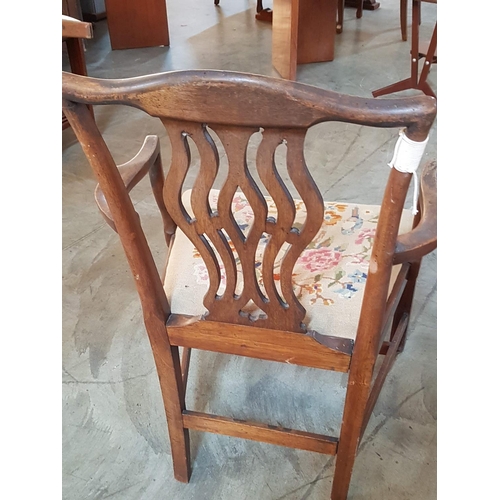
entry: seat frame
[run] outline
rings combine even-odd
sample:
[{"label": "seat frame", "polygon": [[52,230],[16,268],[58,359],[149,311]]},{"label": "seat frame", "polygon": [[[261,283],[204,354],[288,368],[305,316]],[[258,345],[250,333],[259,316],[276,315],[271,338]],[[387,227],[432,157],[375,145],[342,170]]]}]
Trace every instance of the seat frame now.
[{"label": "seat frame", "polygon": [[[281,303],[261,322],[255,322],[248,317],[227,312],[239,298],[228,295],[221,299],[210,293],[221,280],[207,245],[203,256],[210,273],[210,290],[204,298],[209,314],[203,318],[172,314],[163,287],[163,276],[157,269],[129,192],[148,172],[163,221],[166,244],[171,247],[177,229],[185,231],[199,250],[204,236],[230,226],[229,205],[221,205],[225,213],[212,212],[201,199],[194,202],[195,219],[188,217],[180,205],[180,193],[189,164],[187,137],[206,132],[206,124],[216,131],[227,151],[229,162],[228,184],[244,184],[251,191],[256,215],[259,196],[244,167],[237,165],[250,130],[270,129],[269,141],[263,148],[263,181],[279,204],[277,220],[265,220],[257,230],[276,235],[282,232],[292,245],[289,276],[301,246],[314,237],[324,215],[317,212],[323,201],[300,153],[300,140],[312,125],[326,121],[338,121],[383,128],[405,127],[407,136],[414,141],[425,141],[436,115],[435,99],[425,96],[387,100],[348,96],[298,83],[248,74],[218,71],[181,71],[119,80],[95,79],[63,72],[63,108],[97,178],[96,201],[105,219],[120,237],[140,297],[146,329],[156,364],[168,425],[175,479],[189,481],[191,470],[189,430],[206,431],[333,455],[337,454],[331,499],[342,500],[347,497],[356,452],[381,388],[397,354],[404,346],[416,281],[422,257],[436,247],[436,162],[429,163],[423,170],[418,214],[412,231],[398,236],[398,227],[412,175],[390,168],[372,252],[356,339],[333,338],[305,329],[301,307],[291,300]],[[187,410],[185,399],[191,348],[207,350],[349,373],[343,418],[339,438]],[[148,136],[140,152],[128,163],[117,167],[87,105],[120,104],[136,107],[164,122],[172,144],[172,163],[166,179],[163,170],[158,136]],[[283,138],[287,138],[291,159],[288,168],[291,178],[302,185],[302,199],[314,199],[308,206],[312,221],[310,227],[295,232],[279,214],[286,213],[289,199],[271,184],[277,173],[269,157]],[[210,190],[214,172],[206,174],[212,149],[208,139],[199,151],[206,170],[196,181],[199,190]],[[389,283],[392,266],[401,264],[401,271],[389,295]],[[379,354],[385,355],[381,368],[374,376],[375,363]],[[216,308],[217,300],[222,300],[227,307]],[[291,292],[284,281],[282,295]],[[230,203],[232,198],[230,189],[225,196]],[[248,259],[241,265],[250,266],[253,261]]]}]

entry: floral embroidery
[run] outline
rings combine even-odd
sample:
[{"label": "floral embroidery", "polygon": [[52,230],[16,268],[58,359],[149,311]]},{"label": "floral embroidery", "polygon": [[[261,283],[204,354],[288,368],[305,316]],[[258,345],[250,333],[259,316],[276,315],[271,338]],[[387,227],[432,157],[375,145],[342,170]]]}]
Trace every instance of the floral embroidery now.
[{"label": "floral embroidery", "polygon": [[[295,293],[300,300],[306,298],[310,304],[332,305],[336,299],[348,300],[363,289],[366,281],[371,251],[374,239],[378,215],[366,209],[361,217],[359,207],[355,207],[348,213],[348,205],[337,203],[325,203],[325,213],[323,227],[297,260],[292,278]],[[233,215],[240,229],[245,233],[251,227],[254,215],[252,210],[244,196],[237,194],[233,200]],[[258,283],[263,287],[262,270],[262,257],[265,246],[271,237],[267,234],[262,234],[256,254],[255,272]],[[201,262],[194,265],[194,273],[198,283],[207,283],[209,278],[207,270],[195,248],[192,255]],[[297,211],[294,226],[301,229],[307,217],[304,201],[295,201]],[[279,290],[280,269],[283,253],[276,259],[273,277]],[[276,217],[277,213],[276,205],[272,199],[266,198],[268,205],[268,217]],[[224,286],[226,279],[224,267],[221,265],[221,281]],[[235,258],[236,264],[240,272],[239,259]],[[230,246],[234,250],[233,242],[229,241]],[[213,201],[216,205],[217,199],[215,194]]]},{"label": "floral embroidery", "polygon": [[353,297],[356,292],[358,292],[361,287],[365,283],[367,278],[367,274],[361,271],[357,270],[355,272],[347,275],[347,280],[341,280],[340,278],[343,278],[344,274],[341,270],[338,274],[339,278],[330,282],[328,286],[333,288],[334,293],[338,294],[343,298],[347,299]]},{"label": "floral embroidery", "polygon": [[327,270],[338,264],[341,258],[341,254],[329,248],[318,248],[320,249],[305,250],[297,262],[297,264],[302,265],[310,272],[314,273]]},{"label": "floral embroidery", "polygon": [[367,274],[362,272],[358,270],[356,270],[355,273],[353,273],[347,276],[350,278],[355,282],[358,283],[365,283],[367,278]]},{"label": "floral embroidery", "polygon": [[363,219],[360,218],[359,214],[359,210],[357,207],[352,210],[352,215],[346,221],[342,226],[342,234],[347,235],[354,234],[357,230],[361,228],[363,224]]},{"label": "floral embroidery", "polygon": [[341,204],[335,204],[334,208],[327,208],[325,211],[324,220],[326,225],[334,225],[338,223],[338,222],[342,220],[342,216],[338,212],[345,212],[347,205]]},{"label": "floral embroidery", "polygon": [[[203,263],[199,263],[201,264],[196,264],[194,267],[194,275],[196,276],[196,280],[198,284],[208,283],[209,277],[208,271],[206,267]],[[198,254],[199,258],[201,258],[201,256],[197,251],[196,253]]]},{"label": "floral embroidery", "polygon": [[339,294],[343,298],[352,298],[354,294],[358,291],[358,288],[355,288],[352,284],[348,283],[344,285],[339,289],[334,291],[334,292]]},{"label": "floral embroidery", "polygon": [[355,238],[355,243],[358,245],[363,243],[363,240],[367,239],[373,241],[373,239],[375,235],[375,228],[372,228],[368,229],[364,229],[359,232],[356,239]]},{"label": "floral embroidery", "polygon": [[321,282],[318,281],[313,283],[301,285],[296,284],[295,291],[299,299],[303,297],[304,292],[314,296],[310,300],[310,304],[315,304],[318,300],[322,300],[323,305],[330,305],[334,303],[333,299],[324,297],[322,294],[323,293],[322,286]]}]

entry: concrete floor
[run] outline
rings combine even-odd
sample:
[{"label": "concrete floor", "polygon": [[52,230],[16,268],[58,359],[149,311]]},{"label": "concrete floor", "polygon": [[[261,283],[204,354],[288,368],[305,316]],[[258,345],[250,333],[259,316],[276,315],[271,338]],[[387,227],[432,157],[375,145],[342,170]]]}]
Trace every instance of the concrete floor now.
[{"label": "concrete floor", "polygon": [[[173,479],[169,441],[156,372],[142,321],[139,301],[117,236],[104,224],[92,200],[95,180],[70,128],[63,132],[63,430],[63,496],[64,500],[99,499],[232,500],[329,499],[334,460],[328,456],[227,437],[192,432],[192,478],[188,486]],[[436,498],[436,251],[424,260],[405,352],[397,360],[376,406],[360,448],[351,483],[350,499],[425,500]],[[245,71],[276,76],[271,64],[271,26],[254,20],[254,0],[223,0],[217,9],[211,0],[168,0],[171,47],[111,51],[105,20],[95,24],[95,38],[87,43],[88,74],[101,77],[125,77],[178,69],[207,68]],[[346,384],[346,375],[215,354],[194,352],[187,397],[189,409],[258,420],[338,436]],[[381,0],[381,8],[356,19],[353,9],[346,9],[344,33],[336,38],[336,58],[333,62],[299,66],[297,81],[354,95],[371,96],[371,91],[409,76],[409,42],[402,42],[399,30],[399,0]],[[373,130],[341,124],[324,124],[314,127],[307,137],[306,159],[325,199],[379,203],[395,139],[394,130]],[[160,134],[164,159],[168,159],[169,147],[162,125],[138,111],[111,106],[96,110],[96,119],[118,163],[133,157],[146,134]],[[165,254],[154,203],[146,182],[135,189],[133,198],[159,263]],[[422,36],[430,35],[435,17],[435,5],[423,4]],[[424,160],[436,156],[436,124],[427,148]],[[435,67],[429,81],[437,89]]]}]

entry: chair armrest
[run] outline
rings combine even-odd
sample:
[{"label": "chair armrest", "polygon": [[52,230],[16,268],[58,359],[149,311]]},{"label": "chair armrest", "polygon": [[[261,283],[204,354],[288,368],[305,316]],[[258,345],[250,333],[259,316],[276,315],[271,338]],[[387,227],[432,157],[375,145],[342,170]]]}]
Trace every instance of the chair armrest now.
[{"label": "chair armrest", "polygon": [[91,39],[93,36],[93,31],[91,23],[84,22],[78,19],[63,15],[62,16],[62,36],[69,38],[78,38]]},{"label": "chair armrest", "polygon": [[429,253],[437,247],[437,161],[430,161],[424,167],[421,178],[420,209],[422,213],[420,219],[415,227],[410,231],[398,236],[396,246],[394,257],[394,264],[399,264],[403,262],[415,261],[420,259],[425,255]]},{"label": "chair armrest", "polygon": [[[140,150],[134,158],[121,165],[117,166],[122,178],[128,194],[152,168],[155,164],[159,157],[160,151],[159,137],[150,135],[146,137]],[[95,200],[100,211],[108,225],[116,232],[116,228],[106,200],[104,195],[98,183],[95,190]]]}]

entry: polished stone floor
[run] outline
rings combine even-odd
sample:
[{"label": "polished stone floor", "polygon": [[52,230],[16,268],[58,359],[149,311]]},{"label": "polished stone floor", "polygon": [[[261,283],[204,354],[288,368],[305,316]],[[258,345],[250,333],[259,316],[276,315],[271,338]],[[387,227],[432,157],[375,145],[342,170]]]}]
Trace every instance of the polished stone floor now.
[{"label": "polished stone floor", "polygon": [[[143,324],[138,298],[118,239],[101,218],[93,202],[94,178],[71,129],[62,132],[63,176],[63,346],[63,499],[71,500],[116,498],[122,500],[320,500],[329,498],[334,460],[328,456],[215,435],[192,432],[192,479],[186,486],[173,480],[170,449],[158,381]],[[436,326],[436,251],[423,261],[406,350],[395,362],[361,443],[351,483],[350,498],[361,500],[430,500],[436,497]],[[181,69],[204,68],[235,70],[276,76],[271,64],[271,26],[254,20],[255,2],[247,0],[221,0],[219,8],[210,0],[168,0],[171,47],[111,51],[106,20],[95,23],[95,38],[87,43],[88,73],[100,77],[125,77]],[[216,354],[194,352],[188,387],[188,407],[195,410],[257,420],[333,435],[339,432],[346,375]],[[371,91],[409,76],[409,42],[402,42],[399,27],[399,0],[381,0],[381,7],[357,20],[353,9],[346,8],[344,32],[336,38],[336,59],[332,62],[299,66],[297,81],[350,94],[370,97]],[[305,157],[325,199],[379,203],[398,131],[376,130],[342,124],[315,125],[307,137]],[[137,110],[109,106],[96,109],[96,120],[118,164],[135,155],[146,134],[160,134],[164,160],[169,157],[169,147],[162,125]],[[146,182],[135,189],[133,198],[158,262],[165,256],[154,203]],[[421,36],[429,36],[435,19],[435,5],[423,4]],[[437,149],[435,123],[423,161],[435,157]],[[437,92],[435,66],[428,80]]]}]

